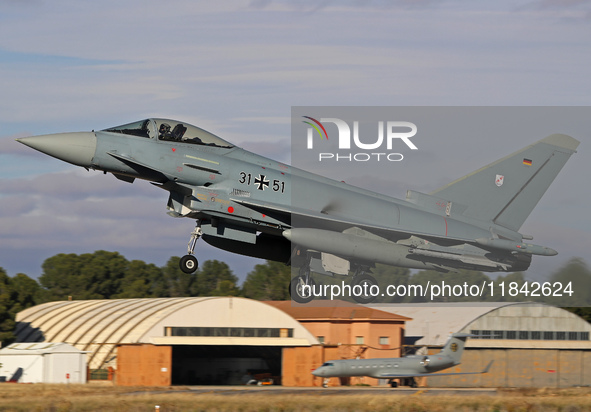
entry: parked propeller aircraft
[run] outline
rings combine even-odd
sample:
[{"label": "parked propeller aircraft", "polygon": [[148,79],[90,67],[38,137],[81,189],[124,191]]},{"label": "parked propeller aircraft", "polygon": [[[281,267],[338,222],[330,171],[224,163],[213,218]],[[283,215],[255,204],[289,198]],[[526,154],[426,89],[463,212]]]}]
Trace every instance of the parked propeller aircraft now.
[{"label": "parked propeller aircraft", "polygon": [[[554,249],[525,242],[533,238],[519,233],[520,227],[580,142],[566,135],[554,134],[428,194],[408,190],[406,200],[400,200],[316,175],[269,159],[237,147],[202,129],[180,121],[153,118],[99,131],[57,134],[19,138],[19,142],[64,161],[89,169],[112,173],[118,179],[132,184],[136,178],[147,180],[169,193],[167,207],[171,216],[195,219],[197,223],[188,246],[188,253],[180,260],[181,269],[189,274],[197,269],[198,262],[194,255],[196,241],[201,237],[209,244],[228,251],[258,258],[284,262],[301,268],[290,287],[293,299],[301,303],[313,299],[309,286],[315,285],[310,271],[332,276],[353,273],[352,285],[373,286],[377,281],[368,273],[376,263],[412,268],[445,271],[468,269],[483,271],[523,271],[529,267],[533,255],[553,256],[558,253]],[[359,303],[369,303],[374,296],[355,296]],[[292,199],[294,185],[299,187],[297,199]]]},{"label": "parked propeller aircraft", "polygon": [[[460,364],[466,340],[473,335],[462,333],[454,333],[450,338],[439,353],[427,356],[419,355],[412,355],[400,358],[351,359],[327,361],[311,373],[316,376],[325,378],[323,386],[327,386],[328,377],[356,377],[365,376],[380,379],[388,379],[391,387],[397,387],[398,383],[394,379],[400,378],[402,386],[418,387],[415,378],[430,376],[435,372]],[[494,361],[490,361],[484,370],[480,372],[441,373],[436,376],[453,375],[478,374],[487,373]]]}]

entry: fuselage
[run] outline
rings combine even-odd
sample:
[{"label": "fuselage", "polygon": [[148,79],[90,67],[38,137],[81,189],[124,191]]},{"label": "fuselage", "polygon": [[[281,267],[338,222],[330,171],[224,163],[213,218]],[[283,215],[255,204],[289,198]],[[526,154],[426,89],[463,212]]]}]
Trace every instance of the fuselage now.
[{"label": "fuselage", "polygon": [[[442,269],[459,268],[489,271],[512,271],[528,269],[532,254],[522,253],[522,235],[490,221],[476,219],[462,214],[463,206],[433,196],[410,192],[405,201],[316,175],[241,149],[197,127],[167,119],[147,119],[143,121],[101,131],[41,136],[19,139],[23,143],[73,164],[112,173],[121,180],[132,182],[136,178],[151,181],[170,193],[168,204],[169,214],[176,217],[187,217],[200,220],[205,240],[216,246],[230,251],[272,260],[287,261],[294,247],[325,252],[369,266],[380,263],[420,269]],[[535,254],[556,254],[552,249],[537,247]]]},{"label": "fuselage", "polygon": [[446,369],[457,364],[451,359],[445,356],[437,355],[427,356],[414,355],[402,358],[351,359],[345,360],[334,360],[328,361],[312,372],[313,375],[326,378],[333,377],[355,377],[366,376],[374,378],[390,378],[398,376],[400,377],[427,374]]},{"label": "fuselage", "polygon": [[[421,269],[435,268],[432,262],[445,261],[446,257],[468,254],[473,256],[473,262],[454,261],[456,266],[489,270],[508,270],[508,266],[491,261],[484,256],[488,252],[465,242],[490,236],[490,223],[461,221],[451,216],[446,216],[441,206],[436,214],[420,208],[415,204],[333,180],[304,171],[224,143],[211,146],[100,130],[97,134],[97,148],[90,167],[124,176],[165,183],[163,179],[194,188],[191,202],[183,201],[184,210],[178,210],[179,215],[195,218],[206,218],[214,217],[238,226],[279,237],[289,228],[314,228],[324,232],[308,234],[300,231],[301,239],[289,239],[293,243],[317,250],[320,246],[335,245],[329,252],[351,258],[350,253],[342,253],[344,238],[334,238],[334,233],[346,230],[352,221],[358,222],[360,227],[371,227],[377,247],[354,256],[357,261],[366,260],[369,264],[377,262]],[[240,201],[262,205],[267,204],[290,211],[303,211],[288,222],[243,205]],[[420,239],[431,236],[448,239],[451,247],[425,243]],[[433,256],[411,255],[408,248],[428,249]],[[510,253],[499,256],[501,263],[504,259],[516,265]],[[416,235],[416,239],[406,242],[408,232]],[[498,227],[495,231],[504,233],[508,230]],[[512,237],[517,238],[519,234],[511,233]],[[134,162],[148,167],[138,167]],[[132,161],[125,163],[127,156]],[[235,241],[242,241],[238,235]]]}]

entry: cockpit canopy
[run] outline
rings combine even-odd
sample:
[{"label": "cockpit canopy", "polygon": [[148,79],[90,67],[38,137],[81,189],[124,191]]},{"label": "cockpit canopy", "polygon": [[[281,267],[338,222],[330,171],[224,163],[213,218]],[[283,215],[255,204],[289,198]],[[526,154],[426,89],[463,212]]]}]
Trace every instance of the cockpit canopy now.
[{"label": "cockpit canopy", "polygon": [[231,148],[234,146],[219,137],[198,127],[186,123],[168,119],[160,119],[152,118],[136,122],[102,130],[106,132],[117,133],[148,138],[156,138],[163,141],[174,141],[193,144],[225,148]]}]

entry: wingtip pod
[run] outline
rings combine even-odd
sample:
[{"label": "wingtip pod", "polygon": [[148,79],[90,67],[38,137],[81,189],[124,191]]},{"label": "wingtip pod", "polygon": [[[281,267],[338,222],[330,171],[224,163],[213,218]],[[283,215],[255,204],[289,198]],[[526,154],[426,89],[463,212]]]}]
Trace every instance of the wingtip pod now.
[{"label": "wingtip pod", "polygon": [[536,255],[547,256],[554,256],[558,254],[557,250],[547,247],[533,244],[518,242],[502,239],[479,238],[474,241],[480,245],[514,252],[518,252]]},{"label": "wingtip pod", "polygon": [[540,141],[542,142],[565,149],[572,152],[576,152],[576,150],[580,142],[570,136],[563,134],[552,134],[545,138]]}]

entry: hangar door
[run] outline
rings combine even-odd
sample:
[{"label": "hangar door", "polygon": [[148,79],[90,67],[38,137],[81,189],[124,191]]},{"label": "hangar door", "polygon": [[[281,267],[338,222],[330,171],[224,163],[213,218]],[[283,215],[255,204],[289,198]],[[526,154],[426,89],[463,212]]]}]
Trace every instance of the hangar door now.
[{"label": "hangar door", "polygon": [[278,346],[215,345],[172,345],[172,385],[242,385],[248,376],[258,379],[273,379],[273,384],[280,384],[282,357],[282,347]]}]

